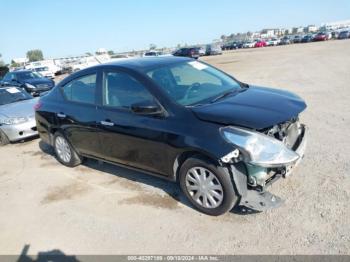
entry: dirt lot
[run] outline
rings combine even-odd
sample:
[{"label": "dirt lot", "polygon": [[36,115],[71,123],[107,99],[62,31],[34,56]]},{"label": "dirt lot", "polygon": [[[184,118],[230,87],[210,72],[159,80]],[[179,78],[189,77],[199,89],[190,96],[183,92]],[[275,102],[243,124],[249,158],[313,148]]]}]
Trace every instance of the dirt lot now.
[{"label": "dirt lot", "polygon": [[175,184],[91,160],[84,165],[71,170],[57,163],[50,150],[37,139],[0,148],[0,254],[18,254],[27,243],[30,254],[57,249],[67,254],[166,254],[170,253],[193,254],[339,254],[350,254],[350,101],[350,41],[345,40],[249,50],[231,51],[221,56],[203,58],[208,62],[249,83],[287,89],[297,93],[307,101],[308,107],[301,120],[310,128],[307,156],[290,179],[278,181],[270,190],[285,199],[284,205],[277,209],[262,213],[244,214],[234,211],[220,217],[212,217],[201,214],[188,205]]}]

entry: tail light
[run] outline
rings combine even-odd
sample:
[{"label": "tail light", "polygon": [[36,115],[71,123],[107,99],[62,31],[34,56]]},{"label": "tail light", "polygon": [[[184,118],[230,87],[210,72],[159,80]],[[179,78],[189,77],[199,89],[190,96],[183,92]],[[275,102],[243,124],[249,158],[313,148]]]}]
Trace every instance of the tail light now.
[{"label": "tail light", "polygon": [[34,110],[39,110],[41,108],[42,104],[39,100],[34,106]]}]

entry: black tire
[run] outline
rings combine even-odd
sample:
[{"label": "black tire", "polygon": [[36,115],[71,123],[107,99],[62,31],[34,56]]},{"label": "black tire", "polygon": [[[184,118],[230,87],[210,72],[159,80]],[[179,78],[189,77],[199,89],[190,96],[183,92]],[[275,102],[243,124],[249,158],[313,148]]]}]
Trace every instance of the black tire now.
[{"label": "black tire", "polygon": [[5,133],[0,129],[0,146],[4,146],[10,143],[10,141]]},{"label": "black tire", "polygon": [[[75,150],[71,145],[64,135],[60,132],[56,132],[54,135],[53,142],[53,146],[55,153],[56,159],[62,164],[68,167],[73,167],[77,166],[81,164],[83,160],[83,158],[79,156],[77,152]],[[69,149],[70,155],[69,161],[64,161],[66,160],[62,158],[58,152],[57,145],[57,139],[64,139],[62,140],[66,141]]]},{"label": "black tire", "polygon": [[[229,174],[221,167],[214,164],[210,160],[200,156],[193,156],[195,157],[188,158],[183,164],[180,169],[179,176],[179,180],[180,186],[183,192],[186,196],[189,201],[200,211],[206,214],[213,216],[218,216],[223,214],[231,210],[237,202],[238,198],[235,192],[233,184]],[[221,203],[218,207],[212,208],[208,208],[204,207],[195,201],[190,194],[187,189],[186,184],[186,175],[189,170],[194,167],[202,167],[208,170],[213,173],[215,177],[219,180],[223,190],[223,199]]]}]

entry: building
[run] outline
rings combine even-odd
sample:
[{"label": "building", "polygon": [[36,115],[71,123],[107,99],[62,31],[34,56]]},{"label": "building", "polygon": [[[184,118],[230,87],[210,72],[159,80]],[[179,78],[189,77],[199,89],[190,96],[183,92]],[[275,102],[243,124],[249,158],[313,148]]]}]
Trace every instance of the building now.
[{"label": "building", "polygon": [[299,34],[304,32],[304,27],[300,27],[302,26],[298,27],[294,27],[292,30],[292,34]]},{"label": "building", "polygon": [[314,25],[309,25],[305,27],[304,30],[305,33],[313,33],[318,31],[318,27]]},{"label": "building", "polygon": [[275,35],[275,29],[263,29],[260,33],[262,38],[267,38],[276,36]]},{"label": "building", "polygon": [[330,30],[335,30],[339,29],[346,28],[350,27],[350,20],[343,20],[345,21],[341,21],[326,23],[322,24],[320,29],[323,31]]},{"label": "building", "polygon": [[11,60],[20,66],[24,66],[28,61],[28,59],[26,58],[14,58]]}]

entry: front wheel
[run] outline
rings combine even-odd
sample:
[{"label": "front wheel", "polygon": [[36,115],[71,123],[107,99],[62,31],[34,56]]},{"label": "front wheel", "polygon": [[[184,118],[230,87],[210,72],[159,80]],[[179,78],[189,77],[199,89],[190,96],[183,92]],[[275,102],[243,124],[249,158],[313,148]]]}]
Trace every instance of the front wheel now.
[{"label": "front wheel", "polygon": [[64,136],[64,135],[59,132],[57,132],[54,136],[54,149],[56,156],[57,160],[64,165],[70,167],[74,167],[82,163],[82,159],[77,153]]},{"label": "front wheel", "polygon": [[236,194],[229,174],[225,172],[222,168],[215,165],[210,161],[201,157],[194,157],[186,160],[180,170],[179,179],[181,188],[188,199],[198,210],[206,214],[214,216],[221,215],[231,210],[236,203],[238,199]]}]

